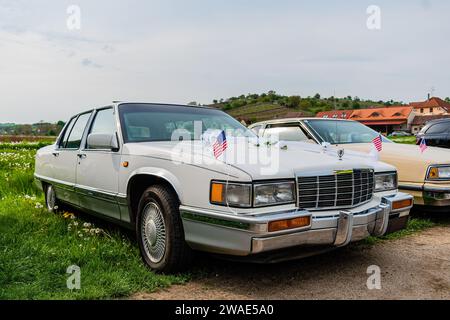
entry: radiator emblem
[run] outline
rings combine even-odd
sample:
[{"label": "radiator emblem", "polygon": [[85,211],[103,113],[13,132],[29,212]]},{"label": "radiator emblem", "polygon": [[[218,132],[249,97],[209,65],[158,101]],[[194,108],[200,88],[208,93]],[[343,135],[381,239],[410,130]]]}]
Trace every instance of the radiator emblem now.
[{"label": "radiator emblem", "polygon": [[342,159],[345,153],[344,149],[339,149],[337,152],[337,154],[339,158],[339,160],[343,160]]},{"label": "radiator emblem", "polygon": [[335,172],[335,175],[352,174],[353,174],[354,171],[351,169],[349,170],[337,170],[333,171]]}]

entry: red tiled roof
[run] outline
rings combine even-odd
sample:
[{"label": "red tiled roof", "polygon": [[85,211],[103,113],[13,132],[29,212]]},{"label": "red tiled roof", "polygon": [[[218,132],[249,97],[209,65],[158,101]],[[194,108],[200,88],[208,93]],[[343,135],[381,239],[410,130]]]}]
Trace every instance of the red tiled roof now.
[{"label": "red tiled roof", "polygon": [[403,124],[407,122],[406,118],[405,120],[394,120],[376,121],[358,121],[361,122],[362,124],[369,125],[398,125]]},{"label": "red tiled roof", "polygon": [[415,116],[412,122],[412,125],[424,125],[428,122],[434,120],[446,118],[450,118],[450,115],[431,115],[427,116]]},{"label": "red tiled roof", "polygon": [[382,121],[403,120],[407,120],[412,112],[413,108],[401,106],[399,107],[379,108],[354,110],[350,118],[350,119],[360,121],[360,122],[365,121]]},{"label": "red tiled roof", "polygon": [[416,109],[425,108],[429,108],[440,107],[447,111],[448,112],[450,112],[450,103],[447,102],[437,97],[433,97],[426,101],[422,102],[413,102],[409,104]]},{"label": "red tiled roof", "polygon": [[316,117],[323,118],[330,118],[347,119],[351,116],[354,110],[335,110],[331,111],[321,112],[317,113]]}]

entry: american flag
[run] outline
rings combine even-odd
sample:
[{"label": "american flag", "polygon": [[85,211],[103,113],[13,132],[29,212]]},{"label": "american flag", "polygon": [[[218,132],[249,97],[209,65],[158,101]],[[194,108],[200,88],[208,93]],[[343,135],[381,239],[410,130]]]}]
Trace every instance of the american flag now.
[{"label": "american flag", "polygon": [[227,148],[227,141],[226,136],[224,131],[222,131],[217,138],[216,142],[213,145],[213,149],[214,155],[216,158],[220,157]]},{"label": "american flag", "polygon": [[420,143],[419,147],[421,151],[422,154],[428,147],[426,143],[426,142],[425,138],[422,138]]},{"label": "american flag", "polygon": [[374,141],[372,141],[374,145],[378,152],[381,152],[382,150],[382,140],[381,135],[378,135],[377,137],[372,140]]}]

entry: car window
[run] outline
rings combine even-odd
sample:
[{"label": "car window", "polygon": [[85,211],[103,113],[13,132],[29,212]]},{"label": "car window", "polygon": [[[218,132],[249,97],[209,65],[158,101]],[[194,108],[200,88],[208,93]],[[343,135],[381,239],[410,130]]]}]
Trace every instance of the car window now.
[{"label": "car window", "polygon": [[308,141],[309,139],[300,127],[299,124],[276,124],[274,125],[268,125],[264,133],[264,137],[267,138],[274,135],[277,139],[285,141]]},{"label": "car window", "polygon": [[260,125],[256,126],[250,129],[254,132],[254,133],[258,135],[260,131],[262,128],[262,127],[263,126]]},{"label": "car window", "polygon": [[67,144],[66,142],[65,148],[70,149],[78,149],[80,146],[84,131],[86,127],[86,125],[91,115],[91,113],[87,113],[79,116],[73,127],[68,139]]},{"label": "car window", "polygon": [[439,124],[432,125],[426,132],[426,134],[438,134],[447,132],[449,128],[450,127],[448,123],[437,123]]},{"label": "car window", "polygon": [[75,122],[76,117],[75,117],[71,119],[70,120],[66,126],[64,131],[59,141],[58,147],[63,149],[67,142],[67,140]]},{"label": "car window", "polygon": [[[116,135],[116,125],[115,121],[114,112],[112,108],[104,109],[97,112],[90,130],[89,134],[105,134]],[[87,148],[92,149],[88,144]]]}]

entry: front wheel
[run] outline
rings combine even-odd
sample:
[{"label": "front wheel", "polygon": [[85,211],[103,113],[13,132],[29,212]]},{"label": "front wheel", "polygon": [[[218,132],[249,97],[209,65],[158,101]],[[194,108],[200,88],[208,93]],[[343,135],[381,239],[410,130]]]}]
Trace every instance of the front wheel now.
[{"label": "front wheel", "polygon": [[177,198],[170,189],[163,186],[152,186],[145,191],[140,200],[138,208],[138,213],[136,221],[136,229],[139,246],[141,254],[145,263],[152,269],[159,272],[171,273],[181,271],[187,268],[191,261],[192,253],[185,241],[183,227],[179,211],[179,203]]}]

